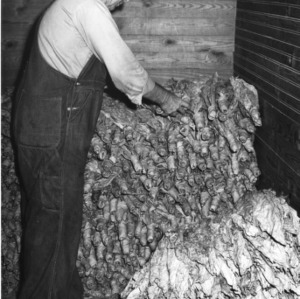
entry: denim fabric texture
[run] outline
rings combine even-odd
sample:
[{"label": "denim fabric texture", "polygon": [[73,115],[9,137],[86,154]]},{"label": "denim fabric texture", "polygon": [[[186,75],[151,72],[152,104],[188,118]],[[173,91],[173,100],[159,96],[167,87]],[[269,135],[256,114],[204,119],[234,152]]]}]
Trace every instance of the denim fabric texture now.
[{"label": "denim fabric texture", "polygon": [[22,190],[22,207],[23,235],[21,269],[21,281],[17,299],[83,299],[83,287],[76,268],[76,262],[81,232],[82,218],[84,172],[88,150],[101,107],[103,91],[106,77],[106,67],[93,55],[77,79],[67,77],[49,66],[42,57],[35,39],[23,78],[22,82],[18,88],[13,126],[15,140],[17,147],[18,166]]}]

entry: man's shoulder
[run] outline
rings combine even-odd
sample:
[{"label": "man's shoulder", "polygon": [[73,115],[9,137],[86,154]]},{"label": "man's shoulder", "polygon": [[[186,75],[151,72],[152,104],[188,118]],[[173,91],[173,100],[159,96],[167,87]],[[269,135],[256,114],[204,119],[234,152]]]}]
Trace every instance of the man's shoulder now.
[{"label": "man's shoulder", "polygon": [[62,7],[67,8],[71,10],[75,10],[79,7],[89,6],[93,6],[106,7],[105,3],[101,0],[55,0],[57,1],[53,2],[53,5],[57,5]]},{"label": "man's shoulder", "polygon": [[109,12],[109,11],[105,3],[101,0],[61,0],[64,1],[68,1],[74,9],[85,10],[85,7],[87,10],[91,9],[104,12],[106,13]]}]

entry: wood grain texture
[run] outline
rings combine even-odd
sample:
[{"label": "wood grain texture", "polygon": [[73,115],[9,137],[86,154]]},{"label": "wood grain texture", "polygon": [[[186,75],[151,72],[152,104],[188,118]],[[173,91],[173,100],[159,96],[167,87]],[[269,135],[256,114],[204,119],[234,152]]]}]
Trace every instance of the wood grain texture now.
[{"label": "wood grain texture", "polygon": [[[190,68],[178,69],[174,68],[166,69],[149,69],[148,72],[151,77],[157,82],[161,83],[162,84],[166,82],[171,78],[173,78],[177,80],[188,79],[190,80],[195,79],[201,78],[201,76],[211,76],[211,69],[203,69],[195,67],[196,68]],[[220,69],[219,67],[217,72],[219,76],[224,78],[228,78],[232,76],[233,70],[228,68]]]},{"label": "wood grain texture", "polygon": [[[141,63],[151,74],[155,73],[157,79],[165,80],[181,73],[180,78],[190,78],[202,71],[206,74],[212,74],[216,71],[227,77],[233,75],[233,60],[236,4],[236,0],[131,0],[113,12],[113,16],[125,41]],[[19,71],[23,57],[26,43],[35,20],[51,2],[51,0],[2,0],[2,57],[6,57],[2,66],[2,85],[13,85]]]},{"label": "wood grain texture", "polygon": [[196,39],[195,36],[185,35],[178,35],[174,36],[164,35],[132,35],[122,35],[125,41],[132,51],[137,53],[156,52],[160,53],[165,52],[171,53],[190,52],[192,53],[197,52],[210,51],[222,53],[228,55],[232,54],[234,46],[234,35],[206,36],[198,36]]},{"label": "wood grain texture", "polygon": [[197,36],[228,35],[232,36],[234,33],[234,25],[231,20],[223,19],[220,20],[216,19],[206,19],[180,18],[173,18],[167,15],[164,19],[160,18],[150,18],[146,19],[137,17],[133,18],[121,17],[114,17],[122,35],[130,34],[134,34],[138,35],[143,34],[148,35],[192,35]]},{"label": "wood grain texture", "polygon": [[12,0],[14,1],[6,0],[2,0],[2,23],[33,23],[37,16],[41,14],[48,6],[53,0]]},{"label": "wood grain texture", "polygon": [[259,94],[263,125],[256,133],[256,149],[259,166],[263,173],[258,185],[261,188],[272,188],[288,196],[292,206],[300,210],[300,96],[300,2],[292,0],[277,1],[238,0],[237,7],[234,64],[234,74],[239,76],[255,86]]},{"label": "wood grain texture", "polygon": [[[168,68],[175,68],[180,69],[196,67],[198,66],[201,69],[209,69],[213,68],[218,69],[227,68],[231,65],[233,60],[231,55],[227,56],[222,53],[215,53],[211,51],[204,51],[200,53],[145,53],[137,53],[136,56],[137,58],[145,68],[150,69],[156,68],[160,67],[161,69]],[[161,61],[164,61],[164,64],[162,65]]]},{"label": "wood grain texture", "polygon": [[231,17],[234,22],[235,15],[235,0],[215,1],[213,2],[208,0],[204,1],[194,0],[183,1],[178,0],[174,1],[170,0],[164,0],[146,1],[138,0],[131,0],[117,10],[113,14],[115,18],[119,16],[136,18],[137,16],[141,18],[160,18],[164,19],[167,16],[174,18],[213,18],[213,19],[220,18],[227,18]]}]

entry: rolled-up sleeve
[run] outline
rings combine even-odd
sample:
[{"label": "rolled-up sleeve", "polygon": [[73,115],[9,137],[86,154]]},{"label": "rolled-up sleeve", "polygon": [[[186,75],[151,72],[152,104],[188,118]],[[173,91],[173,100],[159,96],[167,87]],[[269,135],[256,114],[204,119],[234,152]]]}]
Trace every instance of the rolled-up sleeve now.
[{"label": "rolled-up sleeve", "polygon": [[129,99],[135,104],[140,105],[142,101],[142,96],[153,89],[154,83],[146,71],[141,65],[120,35],[118,28],[107,7],[100,1],[86,1],[84,5],[79,8],[76,12],[74,21],[75,25],[85,41],[87,45],[96,57],[105,63],[112,80],[117,88],[126,94]]}]

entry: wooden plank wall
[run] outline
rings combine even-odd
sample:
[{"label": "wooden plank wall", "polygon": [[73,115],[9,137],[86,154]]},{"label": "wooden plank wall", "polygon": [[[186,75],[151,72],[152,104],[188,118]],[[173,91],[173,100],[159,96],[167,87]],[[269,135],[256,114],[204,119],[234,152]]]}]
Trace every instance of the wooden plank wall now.
[{"label": "wooden plank wall", "polygon": [[[120,29],[121,34],[141,63],[149,72],[152,77],[161,82],[172,77],[180,79],[197,77],[199,73],[206,74],[211,74],[218,70],[220,76],[228,77],[233,74],[233,60],[236,0],[131,0],[113,13],[114,18]],[[26,42],[29,36],[30,29],[36,18],[51,1],[47,0],[2,0],[2,82],[4,86],[13,84],[19,71]]]},{"label": "wooden plank wall", "polygon": [[235,51],[234,58],[234,74],[254,85],[258,89],[263,120],[263,126],[257,132],[255,146],[262,175],[258,185],[259,188],[271,188],[288,196],[291,204],[300,214],[300,0],[237,0]]}]

